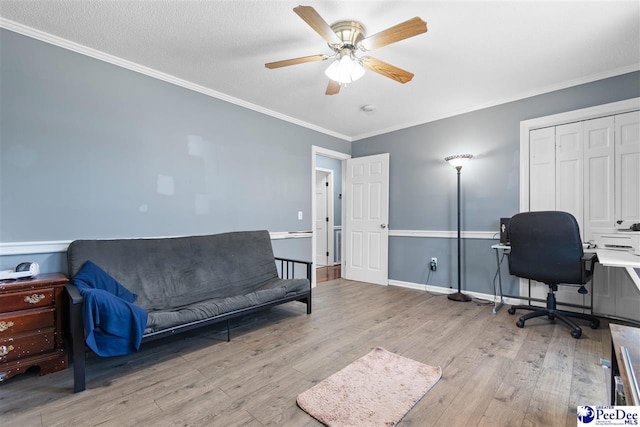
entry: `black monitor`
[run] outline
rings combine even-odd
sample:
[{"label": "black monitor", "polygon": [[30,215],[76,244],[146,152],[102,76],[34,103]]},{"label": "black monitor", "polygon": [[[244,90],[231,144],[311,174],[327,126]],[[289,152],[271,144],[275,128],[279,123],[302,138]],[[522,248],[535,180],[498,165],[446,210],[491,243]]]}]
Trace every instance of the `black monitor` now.
[{"label": "black monitor", "polygon": [[508,245],[510,244],[509,231],[509,226],[510,218],[500,218],[500,244]]}]

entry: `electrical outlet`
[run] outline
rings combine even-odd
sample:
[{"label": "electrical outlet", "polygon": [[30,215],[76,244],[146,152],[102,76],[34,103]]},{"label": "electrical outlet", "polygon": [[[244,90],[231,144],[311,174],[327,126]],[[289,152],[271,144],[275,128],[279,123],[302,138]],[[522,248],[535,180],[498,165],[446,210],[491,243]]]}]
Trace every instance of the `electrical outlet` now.
[{"label": "electrical outlet", "polygon": [[430,263],[430,270],[432,271],[436,271],[437,269],[437,259],[436,257],[432,257]]}]

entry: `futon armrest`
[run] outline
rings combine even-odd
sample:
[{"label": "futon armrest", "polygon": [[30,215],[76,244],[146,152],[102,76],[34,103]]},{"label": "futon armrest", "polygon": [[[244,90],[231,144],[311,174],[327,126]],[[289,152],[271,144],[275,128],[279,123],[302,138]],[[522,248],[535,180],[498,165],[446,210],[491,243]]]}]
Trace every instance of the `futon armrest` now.
[{"label": "futon armrest", "polygon": [[282,261],[296,263],[306,264],[310,265],[314,263],[311,263],[313,262],[294,259],[279,257],[273,257],[278,261]]},{"label": "futon armrest", "polygon": [[280,257],[274,257],[275,261],[280,264],[280,277],[283,279],[291,279],[295,277],[295,264],[301,264],[305,266],[306,273],[306,277],[311,285],[312,276],[311,271],[312,266],[313,262],[299,260]]},{"label": "futon armrest", "polygon": [[76,286],[70,283],[66,283],[65,286],[66,291],[69,298],[69,302],[73,305],[82,304],[84,299],[83,297]]}]

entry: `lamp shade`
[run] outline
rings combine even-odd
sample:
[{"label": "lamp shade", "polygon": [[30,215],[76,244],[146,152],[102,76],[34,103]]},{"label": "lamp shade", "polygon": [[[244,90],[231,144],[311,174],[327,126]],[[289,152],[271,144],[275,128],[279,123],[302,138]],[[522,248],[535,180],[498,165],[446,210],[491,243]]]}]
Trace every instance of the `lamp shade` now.
[{"label": "lamp shade", "polygon": [[349,55],[343,55],[338,59],[337,59],[326,69],[325,74],[332,80],[342,84],[350,83],[357,80],[363,76],[365,72],[365,70],[357,59],[353,58]]},{"label": "lamp shade", "polygon": [[455,155],[449,156],[444,159],[446,161],[455,168],[460,168],[466,164],[469,160],[473,158],[473,155],[469,154],[458,154],[460,155]]}]

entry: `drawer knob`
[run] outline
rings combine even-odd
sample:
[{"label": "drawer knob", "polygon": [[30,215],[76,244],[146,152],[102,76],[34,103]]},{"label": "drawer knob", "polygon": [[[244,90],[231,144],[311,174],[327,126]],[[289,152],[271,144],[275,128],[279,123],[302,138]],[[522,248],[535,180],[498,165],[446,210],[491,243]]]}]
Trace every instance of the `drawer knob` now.
[{"label": "drawer knob", "polygon": [[4,321],[0,321],[0,332],[3,332],[7,330],[11,327],[14,326],[14,322],[10,321],[6,322]]},{"label": "drawer knob", "polygon": [[44,294],[39,294],[41,295],[35,294],[34,294],[30,296],[26,296],[24,299],[25,302],[32,304],[36,304],[45,298]]},{"label": "drawer knob", "polygon": [[0,346],[0,356],[4,356],[8,354],[10,352],[14,350],[14,347],[11,345],[7,346],[3,345],[4,346]]}]

